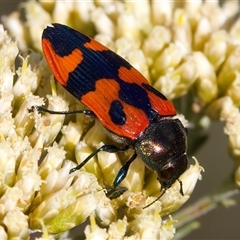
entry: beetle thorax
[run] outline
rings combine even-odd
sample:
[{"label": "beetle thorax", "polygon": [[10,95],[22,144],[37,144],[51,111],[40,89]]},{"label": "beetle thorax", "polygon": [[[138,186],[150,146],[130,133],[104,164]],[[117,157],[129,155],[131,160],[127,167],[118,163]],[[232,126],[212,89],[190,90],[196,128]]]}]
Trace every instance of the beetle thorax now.
[{"label": "beetle thorax", "polygon": [[137,141],[135,146],[137,154],[140,156],[147,166],[149,168],[157,172],[159,180],[163,188],[167,188],[171,186],[187,168],[187,162],[186,150],[187,146],[186,135],[186,130],[179,119],[163,118],[156,122],[149,125],[145,131]]}]

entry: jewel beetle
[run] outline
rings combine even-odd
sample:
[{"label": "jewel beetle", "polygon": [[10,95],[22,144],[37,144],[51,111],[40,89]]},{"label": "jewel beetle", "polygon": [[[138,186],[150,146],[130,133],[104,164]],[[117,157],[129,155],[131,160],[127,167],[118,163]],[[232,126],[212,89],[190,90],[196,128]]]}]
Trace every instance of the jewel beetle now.
[{"label": "jewel beetle", "polygon": [[[79,169],[96,154],[100,151],[105,151],[113,153],[121,152],[133,147],[134,152],[130,159],[125,163],[119,171],[113,183],[113,189],[116,189],[126,176],[130,165],[139,155],[147,167],[157,173],[159,181],[163,190],[169,189],[172,185],[187,168],[188,160],[186,152],[187,146],[187,131],[179,119],[175,118],[176,111],[173,105],[165,96],[150,85],[143,75],[142,75],[124,59],[95,40],[67,26],[55,23],[43,30],[42,39],[42,44],[43,52],[51,70],[59,83],[71,94],[85,105],[89,110],[81,112],[95,116],[107,130],[112,138],[117,142],[121,142],[123,147],[107,144],[98,149],[91,154],[79,165],[69,172],[73,172]],[[180,192],[183,194],[182,185]]]}]

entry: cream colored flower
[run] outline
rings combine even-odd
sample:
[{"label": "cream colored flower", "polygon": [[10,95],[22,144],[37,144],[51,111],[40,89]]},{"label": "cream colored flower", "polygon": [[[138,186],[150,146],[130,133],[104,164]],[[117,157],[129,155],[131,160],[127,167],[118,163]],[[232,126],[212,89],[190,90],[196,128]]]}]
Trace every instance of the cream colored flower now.
[{"label": "cream colored flower", "polygon": [[[111,186],[119,170],[134,152],[130,149],[120,154],[103,152],[99,152],[79,171],[69,175],[69,170],[84,161],[86,157],[104,144],[113,143],[100,123],[93,118],[81,114],[69,116],[29,111],[34,106],[44,106],[51,110],[60,111],[86,109],[83,105],[67,93],[59,84],[55,85],[51,72],[41,53],[41,34],[46,25],[57,22],[67,25],[95,38],[126,59],[145,76],[152,85],[170,99],[174,99],[177,110],[188,118],[189,124],[181,117],[184,126],[190,127],[189,131],[197,132],[189,141],[190,151],[194,150],[205,132],[211,120],[220,120],[225,122],[224,132],[229,136],[230,155],[236,162],[235,180],[239,187],[240,128],[239,123],[239,77],[240,65],[239,56],[240,48],[239,33],[240,19],[226,29],[238,10],[238,1],[225,1],[221,7],[217,1],[141,1],[141,3],[132,1],[50,1],[27,1],[21,5],[26,14],[26,20],[21,20],[18,11],[0,19],[16,41],[12,40],[0,24],[0,177],[1,182],[0,197],[0,214],[2,221],[0,225],[0,239],[20,237],[27,240],[31,232],[42,230],[44,239],[54,239],[54,233],[66,237],[69,230],[82,223],[89,217],[90,221],[84,232],[87,239],[147,239],[172,239],[176,232],[175,221],[169,214],[177,210],[188,200],[203,169],[197,161],[156,201],[160,194],[161,187],[156,174],[146,168],[139,156],[132,164],[125,179],[115,193],[125,192],[116,199],[108,199],[106,192]],[[30,56],[20,58],[20,67],[15,70],[15,60],[20,51],[25,56],[26,51]],[[181,101],[181,96],[185,96],[185,106]],[[181,184],[185,196],[180,195]]]},{"label": "cream colored flower", "polygon": [[[166,215],[170,213],[174,212],[182,206],[190,197],[193,191],[198,180],[201,180],[202,176],[201,177],[201,173],[204,169],[201,167],[196,159],[194,159],[195,161],[195,165],[190,165],[189,169],[187,170],[181,175],[180,180],[182,183],[180,184],[177,180],[170,189],[167,190],[165,194],[161,197],[162,202],[162,209],[161,214]],[[181,184],[183,189],[184,196],[181,196],[180,191]]]},{"label": "cream colored flower", "polygon": [[235,174],[235,180],[238,186],[240,186],[240,166],[239,166]]}]

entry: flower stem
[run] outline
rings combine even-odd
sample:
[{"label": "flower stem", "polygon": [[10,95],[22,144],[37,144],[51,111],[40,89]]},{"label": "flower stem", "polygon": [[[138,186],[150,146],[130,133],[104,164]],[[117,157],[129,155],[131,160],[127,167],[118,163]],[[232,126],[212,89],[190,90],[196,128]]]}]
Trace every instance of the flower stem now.
[{"label": "flower stem", "polygon": [[[178,220],[178,221],[175,226],[178,228],[179,235],[174,236],[178,238],[174,239],[179,239],[187,235],[192,231],[197,228],[196,222],[195,220],[203,215],[216,208],[220,203],[229,206],[231,205],[228,200],[232,197],[240,192],[236,187],[236,185],[232,182],[227,181],[229,182],[225,182],[219,190],[210,195],[205,196],[192,205],[174,214],[173,213],[173,218]],[[193,220],[195,224],[193,224]]]}]

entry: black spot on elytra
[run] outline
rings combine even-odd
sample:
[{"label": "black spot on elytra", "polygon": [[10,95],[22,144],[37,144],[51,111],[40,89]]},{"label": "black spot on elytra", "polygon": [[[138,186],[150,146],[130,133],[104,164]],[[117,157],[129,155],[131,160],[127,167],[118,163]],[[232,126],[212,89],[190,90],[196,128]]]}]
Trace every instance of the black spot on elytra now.
[{"label": "black spot on elytra", "polygon": [[126,120],[126,115],[123,109],[123,107],[122,103],[118,100],[115,100],[111,103],[109,111],[109,116],[110,116],[113,123],[119,125],[124,125]]},{"label": "black spot on elytra", "polygon": [[161,93],[151,86],[151,85],[143,83],[142,85],[143,87],[144,88],[149,91],[153,93],[159,97],[164,100],[167,100],[167,98]]},{"label": "black spot on elytra", "polygon": [[154,121],[156,117],[156,112],[152,109],[148,96],[147,92],[142,86],[135,83],[121,82],[120,85],[121,87],[119,93],[119,98],[124,102],[128,104],[144,111],[150,121]]}]

